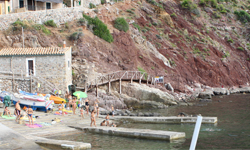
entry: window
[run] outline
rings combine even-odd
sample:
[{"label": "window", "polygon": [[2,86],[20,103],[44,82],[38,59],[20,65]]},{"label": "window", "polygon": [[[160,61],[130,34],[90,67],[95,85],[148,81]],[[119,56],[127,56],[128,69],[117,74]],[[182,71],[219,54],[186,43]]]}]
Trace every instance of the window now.
[{"label": "window", "polygon": [[19,0],[19,8],[23,8],[24,6],[24,0]]},{"label": "window", "polygon": [[46,3],[46,9],[51,9],[51,3],[47,2]]}]

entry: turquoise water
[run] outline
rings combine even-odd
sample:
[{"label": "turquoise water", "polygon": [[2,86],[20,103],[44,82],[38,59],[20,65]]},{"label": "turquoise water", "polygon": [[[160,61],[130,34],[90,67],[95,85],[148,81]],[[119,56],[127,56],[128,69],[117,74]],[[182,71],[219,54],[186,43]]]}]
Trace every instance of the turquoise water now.
[{"label": "turquoise water", "polygon": [[[202,124],[201,129],[196,147],[196,149],[250,149],[250,94],[242,95],[244,94],[235,94],[237,95],[223,96],[213,97],[213,102],[209,103],[197,102],[198,106],[187,106],[171,107],[167,109],[155,110],[148,111],[153,112],[157,112],[165,116],[171,116],[176,115],[180,112],[185,112],[185,113],[194,115],[196,114],[200,114],[204,116],[218,116],[218,122],[216,125],[208,124]],[[131,138],[102,135],[87,133],[82,132],[78,134],[58,137],[54,137],[52,138],[86,142],[92,144],[92,149],[189,149],[194,128],[195,124],[145,124],[125,122],[120,127],[134,128],[149,129],[158,130],[186,132],[186,138],[182,140],[170,142],[165,141],[137,139]]]}]

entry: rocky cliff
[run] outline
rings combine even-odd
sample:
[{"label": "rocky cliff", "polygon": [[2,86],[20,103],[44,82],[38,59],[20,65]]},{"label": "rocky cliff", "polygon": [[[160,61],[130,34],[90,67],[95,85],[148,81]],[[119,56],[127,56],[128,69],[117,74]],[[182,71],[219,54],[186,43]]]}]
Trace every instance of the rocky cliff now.
[{"label": "rocky cliff", "polygon": [[[237,1],[225,0],[216,1],[188,0],[181,1],[175,0],[169,0],[157,1],[151,0],[145,1],[129,1],[116,3],[112,5],[107,4],[101,5],[94,9],[88,14],[92,17],[96,16],[106,24],[114,39],[112,43],[107,42],[94,35],[91,25],[87,27],[81,25],[78,20],[64,24],[57,28],[47,27],[52,32],[49,36],[36,29],[28,28],[25,31],[25,47],[35,47],[62,46],[62,41],[66,40],[68,46],[73,46],[73,70],[74,83],[78,86],[83,86],[86,81],[92,79],[98,75],[120,70],[138,70],[138,68],[144,69],[148,74],[165,76],[165,83],[171,83],[176,92],[191,92],[194,88],[225,87],[237,86],[248,84],[249,80],[250,66],[250,55],[249,51],[250,47],[249,38],[248,19],[241,21],[234,11],[243,11],[247,12],[248,5],[248,1],[242,0]],[[3,31],[0,35],[0,47],[22,47],[22,42],[21,33],[10,27],[8,31]],[[129,24],[129,30],[126,32],[120,31],[114,28],[114,20],[119,17],[124,17]],[[143,95],[137,96],[127,92],[124,97],[129,106],[132,97],[135,101]],[[154,101],[163,103],[167,105],[176,103],[173,99],[170,103],[167,99],[172,99],[170,95],[165,100],[158,97]],[[69,38],[74,33],[81,35],[76,38]],[[142,100],[147,101],[151,99],[150,96]]]}]

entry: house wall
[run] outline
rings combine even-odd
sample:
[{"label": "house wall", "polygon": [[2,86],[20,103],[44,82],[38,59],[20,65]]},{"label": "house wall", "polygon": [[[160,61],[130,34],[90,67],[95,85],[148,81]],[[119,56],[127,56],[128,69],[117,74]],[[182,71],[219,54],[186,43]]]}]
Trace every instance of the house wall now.
[{"label": "house wall", "polygon": [[[35,76],[37,77],[41,77],[55,85],[58,89],[58,90],[65,91],[67,90],[67,85],[71,84],[72,80],[71,59],[71,51],[67,51],[65,55],[59,55],[39,56],[24,56],[4,57],[0,57],[1,64],[0,66],[0,70],[3,71],[11,71],[11,70],[15,73],[23,73],[25,77],[29,75],[28,74],[26,67],[26,63],[27,59],[34,59],[35,65]],[[66,60],[70,59],[70,68],[66,68]]]},{"label": "house wall", "polygon": [[[66,86],[69,87],[67,86],[72,84],[72,65],[71,67],[72,63],[71,62],[72,60],[71,55],[72,57],[71,53],[71,49],[65,53],[65,63],[66,77]],[[69,66],[68,64],[69,62]]]},{"label": "house wall", "polygon": [[63,4],[61,3],[52,3],[52,9],[56,9],[64,7],[63,6]]},{"label": "house wall", "polygon": [[36,2],[37,10],[45,10],[46,8],[46,3],[44,2]]}]

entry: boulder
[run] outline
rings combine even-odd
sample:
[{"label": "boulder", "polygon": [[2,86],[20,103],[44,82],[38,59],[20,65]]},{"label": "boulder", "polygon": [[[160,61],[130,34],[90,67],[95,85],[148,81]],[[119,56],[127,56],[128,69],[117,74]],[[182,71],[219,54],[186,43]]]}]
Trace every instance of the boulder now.
[{"label": "boulder", "polygon": [[207,91],[203,92],[200,92],[198,98],[207,99],[211,99],[214,94],[213,95],[213,91]]},{"label": "boulder", "polygon": [[165,84],[165,88],[170,91],[173,92],[174,92],[174,89],[170,83],[166,83],[168,84]]},{"label": "boulder", "polygon": [[139,112],[138,111],[137,116],[143,116],[145,115],[141,112]]},{"label": "boulder", "polygon": [[174,24],[171,17],[170,16],[167,12],[160,14],[160,18],[161,18],[172,28],[174,28]]},{"label": "boulder", "polygon": [[214,95],[226,95],[228,92],[228,90],[224,88],[213,88],[213,91]]}]

